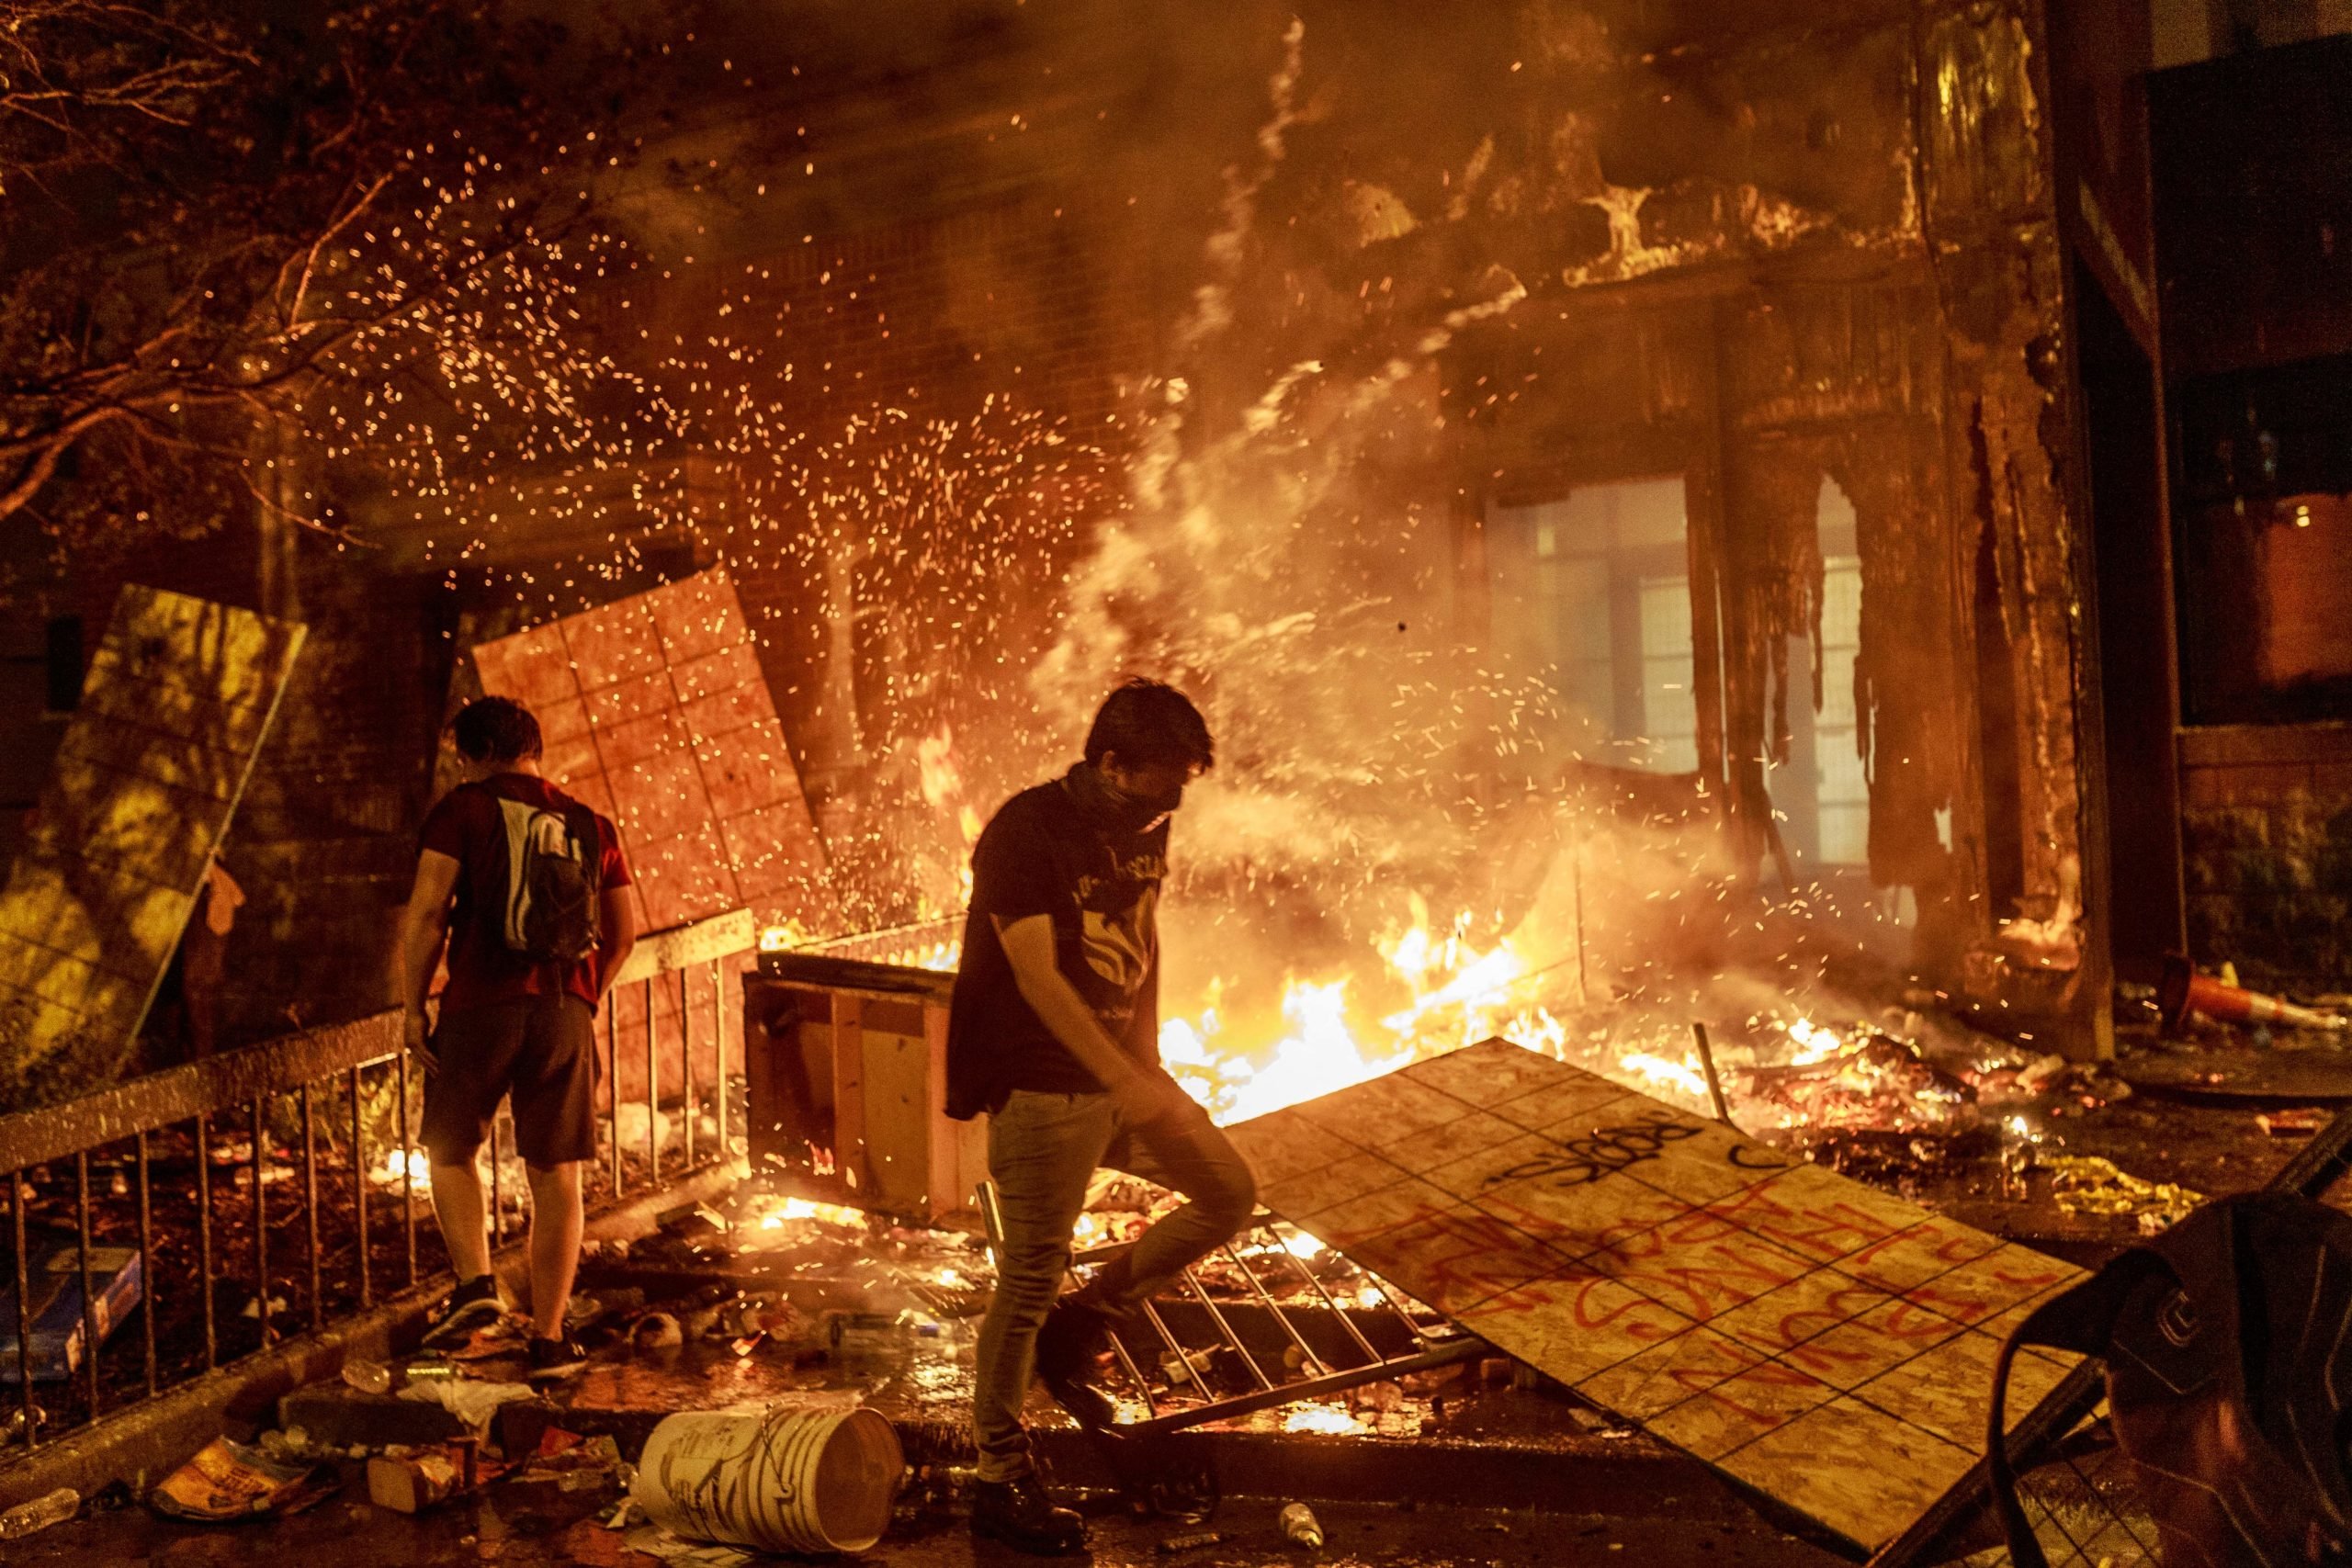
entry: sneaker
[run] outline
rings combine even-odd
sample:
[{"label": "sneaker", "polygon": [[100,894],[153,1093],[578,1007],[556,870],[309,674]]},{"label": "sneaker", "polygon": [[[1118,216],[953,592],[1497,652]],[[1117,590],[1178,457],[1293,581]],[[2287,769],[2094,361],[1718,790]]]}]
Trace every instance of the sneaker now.
[{"label": "sneaker", "polygon": [[1115,1417],[1114,1402],[1094,1382],[1101,1357],[1108,1348],[1117,1318],[1114,1314],[1078,1293],[1057,1302],[1038,1333],[1035,1352],[1036,1373],[1055,1399],[1083,1426],[1108,1426]]},{"label": "sneaker", "polygon": [[499,1321],[505,1314],[494,1276],[486,1275],[459,1283],[427,1312],[427,1327],[420,1343],[428,1347],[458,1342],[478,1329]]},{"label": "sneaker", "polygon": [[1022,1551],[1038,1555],[1068,1555],[1085,1550],[1086,1533],[1083,1521],[1075,1511],[1055,1506],[1034,1472],[1001,1483],[979,1481],[975,1487],[971,1529],[975,1535],[1001,1541]]},{"label": "sneaker", "polygon": [[575,1338],[567,1334],[554,1338],[531,1337],[528,1344],[528,1381],[537,1383],[558,1381],[577,1374],[588,1364],[587,1354]]}]

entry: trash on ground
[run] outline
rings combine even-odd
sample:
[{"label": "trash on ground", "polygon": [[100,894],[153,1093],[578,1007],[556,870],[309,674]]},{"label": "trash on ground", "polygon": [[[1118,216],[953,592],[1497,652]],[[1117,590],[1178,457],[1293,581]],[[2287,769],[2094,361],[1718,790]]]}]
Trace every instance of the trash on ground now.
[{"label": "trash on ground", "polygon": [[347,1386],[363,1393],[382,1394],[390,1392],[394,1380],[392,1369],[381,1363],[363,1359],[354,1359],[345,1361],[340,1370],[340,1380]]},{"label": "trash on ground", "polygon": [[19,1540],[74,1517],[79,1511],[82,1500],[78,1492],[69,1486],[61,1488],[0,1513],[0,1541]]},{"label": "trash on ground", "polygon": [[2193,1013],[2225,1023],[2281,1024],[2289,1027],[2334,1032],[2352,1030],[2352,1019],[2338,1013],[2327,1012],[2241,987],[2226,966],[2223,979],[2199,974],[2187,957],[2174,953],[2166,958],[2159,988],[2160,1005],[2165,1027],[2175,1032],[2182,1032]]},{"label": "trash on ground", "polygon": [[777,1551],[863,1552],[883,1535],[906,1464],[898,1434],[888,1419],[867,1408],[840,1409],[808,1404],[782,1404],[760,1413],[691,1412],[670,1415],[658,1425],[645,1445],[630,1494],[655,1523],[680,1536]]},{"label": "trash on ground", "polygon": [[1292,1543],[1316,1550],[1325,1545],[1325,1535],[1322,1528],[1309,1506],[1301,1501],[1285,1505],[1280,1515],[1280,1526],[1284,1538]]},{"label": "trash on ground", "polygon": [[2062,1210],[2071,1214],[2138,1216],[2143,1231],[2157,1231],[2181,1219],[2205,1200],[2203,1195],[2177,1184],[2154,1182],[2129,1174],[2106,1157],[2044,1154],[2038,1162],[2053,1175],[2052,1195]]},{"label": "trash on ground", "polygon": [[663,1560],[681,1568],[736,1568],[759,1562],[757,1555],[740,1548],[685,1540],[657,1525],[644,1524],[628,1529],[623,1540],[628,1549]]},{"label": "trash on ground", "polygon": [[673,1348],[683,1344],[683,1331],[678,1319],[668,1312],[645,1313],[631,1327],[630,1337],[632,1347],[640,1352]]},{"label": "trash on ground", "polygon": [[439,1379],[410,1383],[400,1390],[398,1397],[417,1402],[437,1404],[458,1416],[469,1428],[484,1428],[502,1404],[536,1398],[537,1393],[528,1383],[483,1382],[468,1379]]},{"label": "trash on ground", "polygon": [[414,1450],[403,1456],[380,1455],[370,1459],[366,1469],[370,1502],[380,1507],[409,1514],[419,1513],[497,1478],[511,1467],[481,1457],[479,1443],[468,1438]]},{"label": "trash on ground", "polygon": [[616,1441],[609,1434],[587,1438],[563,1428],[551,1427],[542,1433],[538,1445],[513,1479],[518,1483],[554,1482],[566,1491],[578,1491],[615,1483],[625,1467]]},{"label": "trash on ground", "polygon": [[338,1490],[341,1483],[333,1468],[292,1460],[273,1459],[260,1450],[222,1437],[217,1438],[162,1482],[150,1495],[150,1502],[157,1512],[170,1517],[206,1522],[288,1516],[317,1504]]},{"label": "trash on ground", "polygon": [[[79,1244],[61,1243],[36,1257],[28,1273],[32,1382],[64,1382],[81,1365],[85,1330]],[[142,1297],[140,1256],[135,1247],[92,1247],[88,1256],[98,1338],[101,1345]],[[7,1326],[0,1340],[0,1383],[13,1385],[20,1382],[16,1325],[20,1321],[13,1281],[0,1292],[0,1323]]]},{"label": "trash on ground", "polygon": [[1157,1551],[1163,1555],[1171,1555],[1217,1545],[1224,1540],[1222,1533],[1215,1531],[1203,1531],[1165,1538],[1158,1543]]}]

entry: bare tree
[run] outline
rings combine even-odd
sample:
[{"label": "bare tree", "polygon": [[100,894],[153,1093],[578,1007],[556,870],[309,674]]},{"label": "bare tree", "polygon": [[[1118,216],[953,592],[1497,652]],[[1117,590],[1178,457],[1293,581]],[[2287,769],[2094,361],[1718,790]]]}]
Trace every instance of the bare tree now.
[{"label": "bare tree", "polygon": [[492,459],[577,451],[592,444],[594,388],[613,372],[580,327],[579,289],[621,263],[597,220],[600,186],[629,161],[630,91],[646,90],[628,35],[605,24],[572,33],[514,17],[497,0],[332,0],[300,7],[243,1],[0,0],[0,541],[46,538],[51,554],[203,530],[237,504],[272,507],[304,526],[343,532],[349,523],[316,476],[356,458],[383,483],[444,491]]}]

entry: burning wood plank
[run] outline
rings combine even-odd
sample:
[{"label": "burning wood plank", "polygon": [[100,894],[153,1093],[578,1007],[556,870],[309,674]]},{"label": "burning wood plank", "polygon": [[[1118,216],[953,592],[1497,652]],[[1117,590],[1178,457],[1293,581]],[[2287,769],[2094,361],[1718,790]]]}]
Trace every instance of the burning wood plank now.
[{"label": "burning wood plank", "polygon": [[[1982,1443],[1993,1358],[2010,1323],[2081,1274],[2067,1265],[1954,1223],[1505,1040],[1492,1040],[1227,1129],[1260,1177],[1265,1206],[1476,1334],[1655,1435],[1868,1549],[1892,1539],[1970,1468]],[[2066,1362],[2031,1352],[2018,1359],[2010,1409],[2020,1416],[2064,1374]]]}]

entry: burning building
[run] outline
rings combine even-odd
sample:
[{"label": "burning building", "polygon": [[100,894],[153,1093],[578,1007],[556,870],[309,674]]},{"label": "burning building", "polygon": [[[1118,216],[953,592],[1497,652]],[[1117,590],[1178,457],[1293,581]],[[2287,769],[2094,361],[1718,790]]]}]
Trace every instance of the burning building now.
[{"label": "burning building", "polygon": [[347,450],[293,451],[301,482],[336,494],[365,558],[268,510],[214,540],[68,577],[55,604],[103,604],[119,576],[164,579],[310,625],[310,644],[225,852],[247,894],[233,1032],[361,1011],[404,877],[435,723],[476,680],[469,650],[539,623],[722,565],[740,595],[783,740],[823,840],[803,898],[753,910],[798,942],[949,914],[972,826],[1009,791],[1062,761],[1093,697],[1118,674],[1149,669],[1200,693],[1229,758],[1186,825],[1169,1048],[1232,1106],[1504,1026],[1562,1048],[1630,1015],[1671,1078],[1690,1019],[1868,1021],[1870,1006],[1813,994],[1860,958],[1883,1002],[1912,982],[2072,1052],[2104,1049],[2114,976],[2139,978],[2184,932],[2171,660],[2143,659],[2168,614],[2147,130],[2136,73],[2155,61],[2150,17],[2126,9],[1859,0],[1829,8],[1529,3],[1432,21],[1408,6],[1186,10],[937,5],[891,25],[816,6],[786,32],[732,22],[662,40],[684,91],[629,126],[643,152],[603,209],[628,257],[581,279],[565,331],[602,368],[577,409],[594,440],[469,448],[434,483],[387,480]]}]

